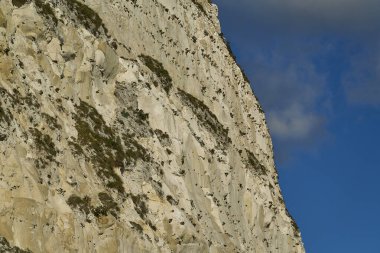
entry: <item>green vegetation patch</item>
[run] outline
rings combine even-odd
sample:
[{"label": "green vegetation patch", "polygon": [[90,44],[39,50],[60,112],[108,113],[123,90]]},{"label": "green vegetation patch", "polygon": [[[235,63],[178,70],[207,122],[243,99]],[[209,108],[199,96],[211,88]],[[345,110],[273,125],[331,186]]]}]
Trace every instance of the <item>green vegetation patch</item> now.
[{"label": "green vegetation patch", "polygon": [[5,122],[8,127],[13,119],[13,115],[9,112],[9,110],[5,108],[4,109],[2,104],[0,101],[0,123],[3,122]]},{"label": "green vegetation patch", "polygon": [[196,116],[201,125],[207,129],[211,133],[212,133],[220,147],[225,148],[231,143],[231,139],[228,136],[228,129],[224,128],[224,126],[219,122],[217,118],[204,103],[190,94],[184,91],[179,89],[178,95],[179,95],[183,103],[191,109]]},{"label": "green vegetation patch", "polygon": [[58,24],[58,20],[55,15],[55,13],[53,9],[50,5],[49,3],[46,3],[42,0],[34,0],[37,10],[38,13],[47,19],[50,20],[56,25]]},{"label": "green vegetation patch", "polygon": [[[75,156],[83,156],[91,161],[97,171],[97,175],[104,181],[107,187],[115,189],[120,193],[125,193],[122,180],[113,169],[118,168],[124,173],[126,166],[136,164],[136,160],[150,161],[151,158],[147,150],[134,139],[134,134],[121,134],[121,138],[107,125],[104,120],[97,110],[82,100],[76,108],[77,113],[74,117],[75,122],[75,126],[78,132],[78,142],[69,141],[69,144]],[[128,114],[125,110],[124,114]]]},{"label": "green vegetation patch", "polygon": [[18,8],[22,7],[24,5],[29,1],[27,0],[12,0],[12,4]]},{"label": "green vegetation patch", "polygon": [[58,153],[58,152],[52,139],[50,136],[42,133],[36,128],[30,128],[30,133],[32,134],[36,147],[40,152],[44,152],[46,155],[47,160],[51,161],[52,162]]},{"label": "green vegetation patch", "polygon": [[179,201],[174,199],[171,195],[167,195],[166,198],[167,201],[172,205],[178,205]]},{"label": "green vegetation patch", "polygon": [[61,125],[58,122],[56,118],[52,117],[49,115],[45,113],[41,113],[43,119],[44,118],[48,125],[50,129],[55,130],[59,129],[58,130],[62,129]]},{"label": "green vegetation patch", "polygon": [[149,56],[145,55],[140,55],[139,57],[141,58],[144,63],[152,72],[156,74],[156,75],[159,79],[166,93],[169,93],[171,88],[172,88],[172,79],[169,74],[167,70],[163,67],[162,63],[156,60]]},{"label": "green vegetation patch", "polygon": [[[91,204],[91,199],[89,196],[85,196],[82,198],[76,195],[75,194],[70,196],[66,202],[73,209],[79,210],[87,216],[92,213],[95,217],[105,216],[109,214],[110,214],[116,218],[118,218],[118,214],[120,211],[120,207],[119,209],[118,205],[108,193],[104,192],[99,192],[98,197],[102,204],[100,206],[96,206],[96,207]],[[89,220],[86,221],[90,222]]]},{"label": "green vegetation patch", "polygon": [[147,151],[138,141],[133,138],[134,136],[130,134],[124,134],[122,137],[125,146],[125,150],[126,164],[128,165],[135,164],[135,162],[139,159],[140,159],[147,162],[151,161],[151,157]]},{"label": "green vegetation patch", "polygon": [[74,154],[81,154],[90,159],[97,169],[97,175],[102,179],[103,179],[108,187],[115,189],[120,193],[124,193],[124,189],[121,178],[115,173],[114,168],[117,167],[122,168],[124,165],[123,161],[127,158],[123,151],[123,149],[120,138],[116,137],[110,127],[108,127],[100,114],[92,107],[85,102],[81,101],[79,106],[76,107],[77,113],[74,117],[76,124],[75,126],[78,132],[78,145],[71,143],[71,147],[75,147]]},{"label": "green vegetation patch", "polygon": [[7,93],[1,92],[0,92],[6,96],[11,99],[12,103],[15,104],[23,106],[26,109],[38,109],[41,107],[36,96],[31,93],[27,93],[26,96],[22,96],[20,92],[16,89],[13,89],[13,95],[10,94],[5,91]]},{"label": "green vegetation patch", "polygon": [[134,221],[129,221],[131,225],[132,225],[135,230],[137,230],[141,235],[143,233],[143,229],[142,226],[137,223],[133,222]]},{"label": "green vegetation patch", "polygon": [[98,194],[98,197],[102,204],[103,205],[93,208],[93,212],[96,217],[104,216],[108,214],[109,213],[116,218],[118,218],[118,214],[120,211],[120,207],[119,209],[118,205],[109,194],[105,192],[102,192]]},{"label": "green vegetation patch", "polygon": [[140,109],[133,109],[132,107],[128,107],[126,111],[125,108],[121,113],[122,116],[127,119],[133,117],[134,121],[140,125],[149,125],[148,122],[149,115],[142,110]]},{"label": "green vegetation patch", "polygon": [[70,11],[75,14],[78,19],[84,27],[88,30],[95,36],[99,35],[101,32],[101,27],[106,34],[108,32],[106,28],[103,23],[102,19],[100,17],[96,12],[86,5],[76,0],[66,0],[67,5]]},{"label": "green vegetation patch", "polygon": [[158,138],[162,146],[166,147],[171,145],[171,140],[168,134],[168,133],[165,132],[165,133],[159,129],[155,129],[157,130],[154,130],[154,132]]},{"label": "green vegetation patch", "polygon": [[199,10],[205,14],[206,16],[207,14],[207,13],[202,4],[201,4],[196,0],[192,0],[193,4],[195,4]]},{"label": "green vegetation patch", "polygon": [[75,195],[71,195],[67,201],[67,203],[72,209],[76,209],[86,214],[86,215],[90,214],[92,208],[91,205],[91,198],[87,196],[80,198],[79,196]]},{"label": "green vegetation patch", "polygon": [[135,207],[134,207],[136,212],[138,213],[140,217],[144,220],[146,219],[146,216],[149,211],[149,210],[146,204],[147,196],[143,194],[139,195],[131,195],[131,198],[133,202]]},{"label": "green vegetation patch", "polygon": [[78,139],[77,143],[73,142],[68,142],[72,149],[73,154],[77,156],[83,155],[93,163],[97,171],[97,175],[105,182],[107,187],[115,189],[120,193],[125,193],[121,178],[118,176],[114,170],[116,168],[120,168],[121,172],[124,172],[126,166],[135,164],[137,160],[149,161],[152,159],[146,149],[135,140],[133,134],[122,134],[121,138],[107,125],[102,117],[95,108],[82,101],[81,100],[80,105],[76,106],[77,113],[74,117],[76,123],[75,126],[78,132]]},{"label": "green vegetation patch", "polygon": [[16,246],[10,246],[10,244],[5,237],[0,236],[0,252],[18,253],[31,253],[33,252],[29,250],[30,249],[24,250]]},{"label": "green vegetation patch", "polygon": [[261,164],[253,153],[246,149],[247,157],[246,166],[254,172],[259,175],[267,175],[267,171],[265,167]]}]

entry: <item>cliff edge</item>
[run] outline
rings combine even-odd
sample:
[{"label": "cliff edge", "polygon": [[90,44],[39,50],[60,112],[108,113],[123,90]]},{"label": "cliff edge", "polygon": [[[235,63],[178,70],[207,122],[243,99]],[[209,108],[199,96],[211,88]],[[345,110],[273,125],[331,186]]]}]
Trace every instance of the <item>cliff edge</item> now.
[{"label": "cliff edge", "polygon": [[236,63],[221,34],[216,5],[203,0],[0,0],[0,252],[7,252],[227,252],[252,252],[303,253],[304,249],[298,229],[285,207],[278,183],[278,178],[273,159],[272,144],[265,121],[265,116],[247,80]]}]

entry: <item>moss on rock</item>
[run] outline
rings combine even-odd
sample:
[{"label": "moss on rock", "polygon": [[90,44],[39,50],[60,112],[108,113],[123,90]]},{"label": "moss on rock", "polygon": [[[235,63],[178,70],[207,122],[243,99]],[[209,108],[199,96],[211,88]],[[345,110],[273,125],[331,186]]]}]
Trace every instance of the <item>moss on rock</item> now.
[{"label": "moss on rock", "polygon": [[86,5],[76,0],[66,0],[66,2],[67,6],[72,13],[74,13],[83,26],[96,36],[100,34],[101,32],[101,27],[106,34],[107,30],[103,23],[102,19],[100,17],[96,12]]},{"label": "moss on rock", "polygon": [[190,94],[184,91],[179,89],[178,94],[184,104],[189,107],[196,116],[201,125],[207,129],[215,138],[220,148],[225,148],[232,142],[228,135],[228,129],[224,128],[224,126],[219,122],[217,118],[204,103]]},{"label": "moss on rock", "polygon": [[172,79],[169,74],[167,70],[163,67],[162,63],[147,55],[141,55],[139,56],[147,67],[157,76],[161,83],[166,93],[169,93],[171,88],[172,88]]},{"label": "moss on rock", "polygon": [[12,0],[12,4],[18,8],[22,7],[24,5],[29,1],[27,0]]},{"label": "moss on rock", "polygon": [[11,246],[7,239],[5,237],[1,236],[0,237],[0,252],[13,253],[31,253],[33,252],[29,250],[30,249],[24,250],[16,246]]},{"label": "moss on rock", "polygon": [[115,173],[114,168],[118,167],[122,168],[124,165],[125,156],[120,139],[115,136],[111,128],[107,126],[101,115],[93,107],[82,101],[76,107],[77,113],[74,117],[76,124],[75,126],[78,132],[78,145],[73,144],[70,146],[75,147],[75,155],[82,154],[92,162],[97,170],[97,174],[106,184],[110,188],[116,189],[120,193],[124,193],[124,189],[121,178]]},{"label": "moss on rock", "polygon": [[42,0],[34,0],[37,10],[37,12],[45,18],[52,21],[56,27],[57,23],[58,25],[58,20],[53,9],[50,5],[50,4],[45,2]]},{"label": "moss on rock", "polygon": [[246,165],[254,174],[259,175],[267,175],[267,171],[266,169],[259,161],[253,153],[246,149],[247,156]]}]

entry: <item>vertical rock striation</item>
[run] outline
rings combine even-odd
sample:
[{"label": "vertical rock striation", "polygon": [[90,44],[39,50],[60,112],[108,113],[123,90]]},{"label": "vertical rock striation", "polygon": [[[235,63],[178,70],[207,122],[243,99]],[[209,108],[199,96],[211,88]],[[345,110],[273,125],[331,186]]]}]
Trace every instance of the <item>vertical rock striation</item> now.
[{"label": "vertical rock striation", "polygon": [[216,6],[205,0],[0,0],[0,251],[5,252],[282,252],[304,253],[299,231],[287,211],[282,198],[273,159],[272,145],[261,108],[242,72],[236,64],[221,35]]}]

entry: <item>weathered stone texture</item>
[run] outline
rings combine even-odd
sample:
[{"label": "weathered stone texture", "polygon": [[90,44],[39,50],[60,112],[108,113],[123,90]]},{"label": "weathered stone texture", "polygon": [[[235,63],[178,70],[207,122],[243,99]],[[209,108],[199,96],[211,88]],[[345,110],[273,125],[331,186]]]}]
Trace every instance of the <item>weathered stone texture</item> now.
[{"label": "weathered stone texture", "polygon": [[205,0],[0,0],[0,251],[5,252],[245,252],[304,253],[299,231],[287,211],[282,198],[273,159],[272,145],[263,113],[246,79],[232,57],[221,35],[216,6]]}]

